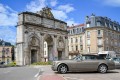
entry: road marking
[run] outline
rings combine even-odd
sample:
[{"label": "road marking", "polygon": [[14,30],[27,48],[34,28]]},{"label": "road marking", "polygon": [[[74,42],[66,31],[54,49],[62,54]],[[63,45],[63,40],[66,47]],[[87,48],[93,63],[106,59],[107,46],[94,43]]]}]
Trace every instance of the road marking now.
[{"label": "road marking", "polygon": [[3,72],[5,73],[9,73],[11,71],[5,71],[7,72]]},{"label": "road marking", "polygon": [[[66,78],[74,80],[83,80],[85,79],[74,78],[68,77],[64,77]],[[65,78],[65,80],[66,80],[66,79]]]},{"label": "road marking", "polygon": [[39,69],[38,73],[33,77],[38,77],[40,74],[41,70],[42,71],[39,67]]}]

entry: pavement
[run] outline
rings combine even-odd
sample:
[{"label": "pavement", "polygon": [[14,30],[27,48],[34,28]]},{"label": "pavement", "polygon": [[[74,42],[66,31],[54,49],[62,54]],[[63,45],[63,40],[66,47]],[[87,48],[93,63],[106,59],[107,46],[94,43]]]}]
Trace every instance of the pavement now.
[{"label": "pavement", "polygon": [[40,76],[39,80],[65,80],[62,76],[54,75],[44,75]]}]

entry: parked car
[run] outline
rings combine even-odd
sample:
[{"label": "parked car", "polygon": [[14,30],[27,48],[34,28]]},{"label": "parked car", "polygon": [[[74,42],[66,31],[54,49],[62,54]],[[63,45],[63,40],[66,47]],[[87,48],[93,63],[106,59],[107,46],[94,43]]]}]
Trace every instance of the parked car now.
[{"label": "parked car", "polygon": [[101,73],[105,73],[108,71],[106,70],[111,70],[115,69],[115,63],[113,61],[109,60],[102,59],[100,58],[96,55],[78,55],[78,56],[70,60],[63,60],[53,61],[52,68],[53,71],[59,71],[57,72],[64,74],[62,73],[73,72],[71,71],[76,72],[76,71],[79,72],[77,71],[81,72],[92,71],[97,71]]},{"label": "parked car", "polygon": [[115,57],[113,58],[109,58],[109,60],[111,60],[115,62],[115,65],[116,69],[120,69],[120,57]]},{"label": "parked car", "polygon": [[0,62],[1,65],[5,64],[5,62]]}]

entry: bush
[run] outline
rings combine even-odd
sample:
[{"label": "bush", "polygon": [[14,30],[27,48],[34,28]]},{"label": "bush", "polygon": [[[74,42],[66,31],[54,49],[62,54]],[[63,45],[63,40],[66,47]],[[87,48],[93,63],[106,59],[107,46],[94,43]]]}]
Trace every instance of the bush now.
[{"label": "bush", "polygon": [[53,63],[51,62],[35,62],[37,63],[32,63],[32,65],[51,65]]},{"label": "bush", "polygon": [[6,65],[9,67],[12,67],[16,66],[16,62],[12,62]]}]

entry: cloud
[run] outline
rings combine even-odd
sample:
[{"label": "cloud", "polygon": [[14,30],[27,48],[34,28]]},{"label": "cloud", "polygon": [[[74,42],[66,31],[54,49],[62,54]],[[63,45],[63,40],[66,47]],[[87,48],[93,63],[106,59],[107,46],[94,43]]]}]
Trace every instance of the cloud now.
[{"label": "cloud", "polygon": [[73,23],[74,25],[81,24],[76,22],[72,19],[67,19],[69,20],[66,20],[67,23],[70,27]]},{"label": "cloud", "polygon": [[57,5],[57,0],[51,0],[50,4],[52,5],[50,6],[54,6],[53,7]]},{"label": "cloud", "polygon": [[17,11],[14,10],[8,6],[1,4],[0,5],[0,38],[4,40],[13,43],[11,44],[15,44],[16,40],[16,30],[15,25],[16,27],[18,19],[18,15]]},{"label": "cloud", "polygon": [[[60,20],[62,20],[68,22],[68,26],[70,24],[76,24],[76,23],[72,18],[71,20],[69,16],[68,15],[69,13],[75,10],[73,6],[72,5],[72,4],[59,5],[58,0],[34,0],[32,1],[26,5],[26,10],[28,11],[35,12],[39,11],[44,7],[46,7],[46,5],[49,5],[49,7],[53,7],[55,9],[52,9],[52,14],[53,12],[54,17]],[[58,3],[59,6],[57,6]]]},{"label": "cloud", "polygon": [[62,20],[64,20],[68,18],[67,14],[63,11],[59,10],[52,10],[52,12],[55,18]]},{"label": "cloud", "polygon": [[6,6],[2,4],[0,4],[0,26],[15,26],[17,23],[18,17],[17,12],[12,9],[8,6]]},{"label": "cloud", "polygon": [[103,3],[104,5],[116,7],[120,7],[120,0],[98,0],[98,1]]},{"label": "cloud", "polygon": [[0,27],[0,31],[1,29],[0,34],[0,39],[3,39],[4,41],[11,42],[13,44],[15,44],[16,40],[16,27],[12,26],[14,27],[6,26],[8,27]]},{"label": "cloud", "polygon": [[48,4],[45,3],[47,3],[46,0],[34,0],[32,1],[26,5],[26,10],[29,11],[34,12],[39,11]]},{"label": "cloud", "polygon": [[61,10],[66,11],[64,12],[68,13],[72,11],[75,10],[74,7],[73,7],[69,4],[65,4],[67,5],[62,5],[58,6],[58,9]]}]

